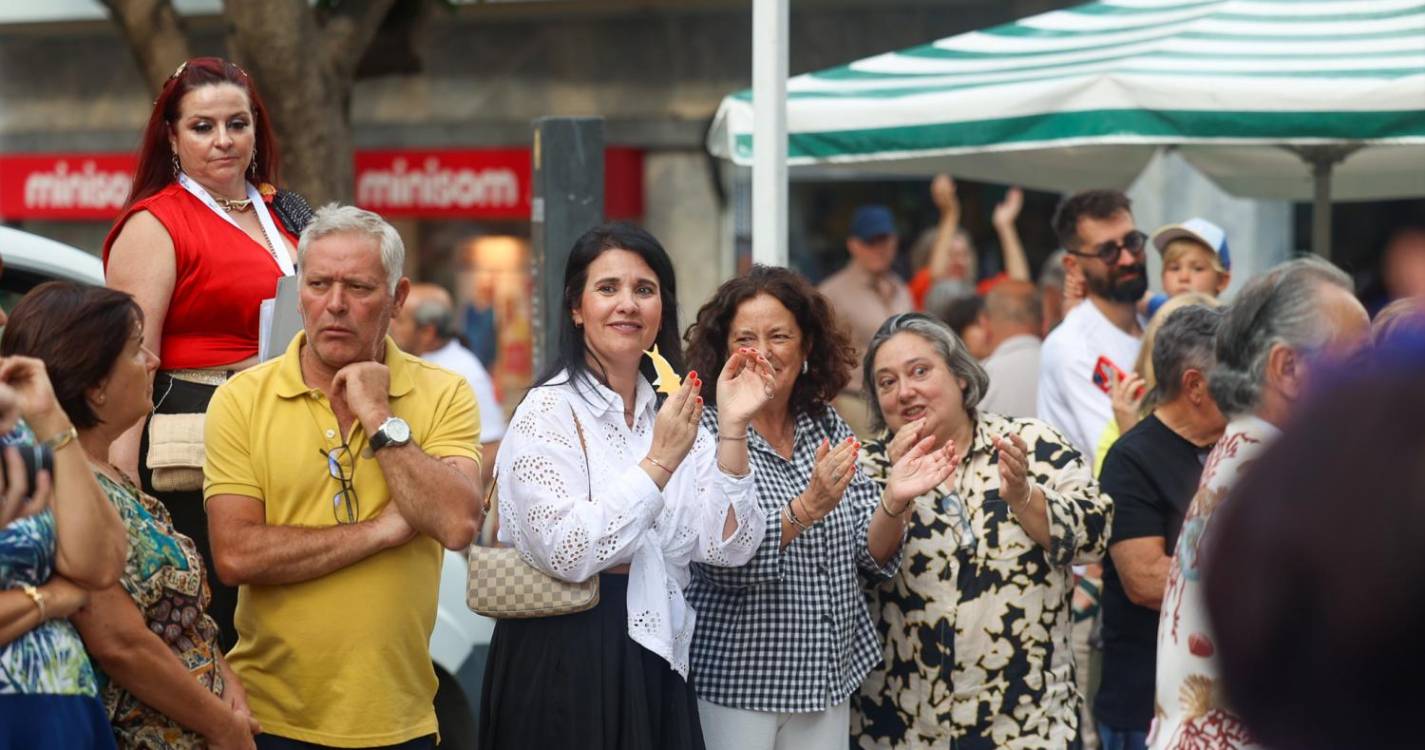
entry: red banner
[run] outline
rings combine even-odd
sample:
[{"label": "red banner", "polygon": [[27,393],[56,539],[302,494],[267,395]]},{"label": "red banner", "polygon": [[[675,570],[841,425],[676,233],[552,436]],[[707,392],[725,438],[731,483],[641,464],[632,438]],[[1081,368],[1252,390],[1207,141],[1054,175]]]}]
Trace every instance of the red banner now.
[{"label": "red banner", "polygon": [[[527,220],[530,216],[531,160],[529,148],[491,148],[485,149],[401,150],[363,150],[355,153],[355,203],[389,217]],[[113,220],[127,196],[136,162],[132,154],[28,154],[0,156],[0,219]],[[626,148],[606,149],[605,190],[606,214],[611,218],[639,219],[643,211],[642,151]]]}]

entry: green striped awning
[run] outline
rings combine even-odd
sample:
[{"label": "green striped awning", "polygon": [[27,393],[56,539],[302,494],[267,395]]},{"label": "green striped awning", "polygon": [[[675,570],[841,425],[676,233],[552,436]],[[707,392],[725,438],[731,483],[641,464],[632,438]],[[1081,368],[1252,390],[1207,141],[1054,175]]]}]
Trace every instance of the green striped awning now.
[{"label": "green striped awning", "polygon": [[[1231,192],[1262,197],[1309,199],[1312,175],[1292,148],[1323,145],[1363,146],[1335,168],[1332,191],[1343,200],[1425,195],[1425,0],[1103,0],[793,78],[788,83],[789,164],[922,173],[945,168],[963,176],[1054,190],[1127,185],[1159,146],[1172,146]],[[753,117],[750,90],[725,97],[708,138],[711,152],[741,164],[751,164]]]}]

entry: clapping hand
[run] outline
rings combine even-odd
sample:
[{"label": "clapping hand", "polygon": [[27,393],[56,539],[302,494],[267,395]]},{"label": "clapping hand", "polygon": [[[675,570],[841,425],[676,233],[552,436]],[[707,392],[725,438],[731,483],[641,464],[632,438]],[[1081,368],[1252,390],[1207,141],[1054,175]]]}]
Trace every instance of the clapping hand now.
[{"label": "clapping hand", "polygon": [[717,382],[717,401],[720,434],[734,434],[745,433],[745,428],[755,414],[775,396],[775,381],[771,365],[767,359],[755,349],[741,348],[731,354],[723,368]]},{"label": "clapping hand", "polygon": [[948,440],[944,446],[938,449],[934,449],[935,436],[927,436],[917,442],[897,461],[892,466],[888,477],[885,499],[895,516],[899,516],[915,498],[937,487],[952,478],[961,457],[956,453],[954,440]]},{"label": "clapping hand", "polygon": [[1032,489],[1028,476],[1028,446],[1018,434],[1011,434],[1006,437],[999,437],[994,440],[994,448],[999,451],[1000,489],[1000,497],[1014,509],[1023,508],[1028,502]]},{"label": "clapping hand", "polygon": [[853,436],[849,436],[832,447],[828,438],[824,439],[815,454],[815,463],[807,490],[801,497],[804,509],[811,517],[805,521],[813,523],[829,515],[841,501],[848,486],[854,476],[860,444]]},{"label": "clapping hand", "polygon": [[1145,380],[1135,372],[1116,377],[1110,393],[1114,417],[1120,434],[1125,433],[1140,421],[1141,406],[1146,395]]},{"label": "clapping hand", "polygon": [[704,400],[697,394],[703,385],[696,371],[691,371],[675,393],[668,397],[657,413],[654,422],[652,444],[647,455],[659,467],[671,474],[688,454],[697,436]]},{"label": "clapping hand", "polygon": [[997,228],[1012,227],[1020,214],[1023,204],[1023,194],[1021,188],[1013,187],[1008,190],[1003,201],[996,205],[992,214],[992,223]]},{"label": "clapping hand", "polygon": [[922,417],[904,425],[896,433],[887,447],[887,456],[892,466],[896,463],[921,439],[926,423],[926,418]]}]

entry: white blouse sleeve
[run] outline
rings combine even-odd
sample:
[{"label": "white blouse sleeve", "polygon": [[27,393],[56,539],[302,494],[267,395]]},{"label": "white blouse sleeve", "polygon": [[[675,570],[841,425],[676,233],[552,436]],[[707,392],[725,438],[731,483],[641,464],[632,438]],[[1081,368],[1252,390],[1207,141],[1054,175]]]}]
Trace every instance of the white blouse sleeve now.
[{"label": "white blouse sleeve", "polygon": [[[736,567],[747,563],[755,554],[765,534],[767,520],[758,507],[755,482],[751,473],[743,477],[732,477],[717,466],[716,441],[705,428],[700,427],[694,446],[665,489],[672,511],[672,521],[677,527],[673,536],[676,542],[668,556],[682,564],[697,562],[724,567]],[[729,508],[735,514],[737,525],[731,536],[724,538],[725,524]]]},{"label": "white blouse sleeve", "polygon": [[[630,562],[641,535],[664,510],[664,499],[653,480],[635,463],[615,475],[612,481],[591,484],[585,450],[580,444],[573,409],[560,390],[541,387],[527,397],[516,412],[497,455],[500,540],[512,544],[526,562],[552,576],[572,582],[584,581],[607,568]],[[597,440],[593,424],[582,423],[586,440]]]}]

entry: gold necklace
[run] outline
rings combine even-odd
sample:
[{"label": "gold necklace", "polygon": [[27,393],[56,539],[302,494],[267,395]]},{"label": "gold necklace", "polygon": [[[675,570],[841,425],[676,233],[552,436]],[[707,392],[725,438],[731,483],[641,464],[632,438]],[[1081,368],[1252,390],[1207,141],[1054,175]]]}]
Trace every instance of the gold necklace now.
[{"label": "gold necklace", "polygon": [[215,201],[228,213],[245,212],[251,208],[252,199],[229,199],[216,196],[213,196]]}]

